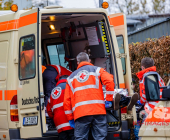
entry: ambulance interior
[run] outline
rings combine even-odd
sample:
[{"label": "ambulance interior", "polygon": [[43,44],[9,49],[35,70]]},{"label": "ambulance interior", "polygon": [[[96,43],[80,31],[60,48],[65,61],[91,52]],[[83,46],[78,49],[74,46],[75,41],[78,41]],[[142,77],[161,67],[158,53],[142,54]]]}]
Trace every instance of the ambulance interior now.
[{"label": "ambulance interior", "polygon": [[[78,53],[83,52],[87,52],[92,62],[96,66],[98,66],[103,68],[114,75],[114,69],[111,63],[110,48],[110,44],[108,28],[104,15],[100,14],[74,14],[64,15],[50,14],[48,15],[42,15],[41,22],[41,38],[42,60],[42,65],[54,64],[55,65],[60,65],[72,71],[75,71],[77,67],[76,57]],[[120,111],[114,111],[108,109],[107,112],[108,127],[110,131],[117,131],[120,127]],[[51,132],[55,130],[55,127],[52,127],[52,124],[48,124],[47,132],[51,131]],[[103,88],[104,92],[105,94],[105,88]]]}]

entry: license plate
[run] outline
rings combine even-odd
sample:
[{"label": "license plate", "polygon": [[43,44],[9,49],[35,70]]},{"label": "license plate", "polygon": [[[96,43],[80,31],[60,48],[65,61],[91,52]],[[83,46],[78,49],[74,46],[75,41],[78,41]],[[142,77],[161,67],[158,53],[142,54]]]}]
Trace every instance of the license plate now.
[{"label": "license plate", "polygon": [[33,125],[37,125],[38,123],[38,116],[32,116],[28,117],[24,117],[23,120],[23,126]]}]

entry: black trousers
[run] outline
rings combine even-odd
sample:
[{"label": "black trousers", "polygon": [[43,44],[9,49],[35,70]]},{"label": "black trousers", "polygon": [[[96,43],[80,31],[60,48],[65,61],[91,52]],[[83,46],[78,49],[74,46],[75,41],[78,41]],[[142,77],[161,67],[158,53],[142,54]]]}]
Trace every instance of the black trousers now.
[{"label": "black trousers", "polygon": [[74,130],[75,140],[88,140],[89,132],[90,128],[91,130],[91,132],[94,140],[106,140],[107,132],[107,122],[106,115],[94,115],[92,116],[87,116],[79,118],[75,121],[75,128]]},{"label": "black trousers", "polygon": [[59,140],[74,140],[74,129],[70,130],[68,130],[60,132],[59,135]]}]

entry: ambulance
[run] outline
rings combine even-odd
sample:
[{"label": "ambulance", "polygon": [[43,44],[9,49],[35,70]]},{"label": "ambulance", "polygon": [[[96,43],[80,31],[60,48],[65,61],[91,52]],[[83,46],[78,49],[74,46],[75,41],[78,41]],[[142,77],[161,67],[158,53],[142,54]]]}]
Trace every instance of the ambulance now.
[{"label": "ambulance", "polygon": [[[88,53],[93,64],[103,68],[110,73],[114,75],[115,89],[126,90],[129,97],[133,94],[128,44],[126,19],[125,15],[121,13],[108,15],[107,11],[102,8],[75,9],[77,8],[68,9],[58,6],[48,6],[42,9],[21,10],[17,10],[17,5],[12,5],[11,8],[12,12],[0,16],[0,140],[39,139],[49,140],[58,138],[58,134],[55,128],[54,129],[50,129],[47,124],[45,110],[45,95],[43,91],[43,86],[42,67],[51,64],[56,65],[60,65],[72,71],[76,70],[77,66],[76,59],[76,55],[84,50]],[[130,127],[136,119],[136,113],[135,108],[128,112],[126,107],[114,112],[113,108],[107,109],[108,133],[107,140],[115,139],[120,140],[125,140],[129,138],[129,129]]]}]

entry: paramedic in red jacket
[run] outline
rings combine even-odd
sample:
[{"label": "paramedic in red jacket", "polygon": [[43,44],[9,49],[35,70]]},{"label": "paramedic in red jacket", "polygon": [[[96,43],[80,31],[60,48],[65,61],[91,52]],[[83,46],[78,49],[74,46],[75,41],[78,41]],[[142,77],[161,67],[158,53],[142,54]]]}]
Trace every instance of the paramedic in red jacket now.
[{"label": "paramedic in red jacket", "polygon": [[64,75],[63,76],[62,75],[57,83],[56,87],[52,90],[50,98],[48,100],[47,108],[47,112],[50,118],[53,118],[55,125],[59,134],[59,140],[74,140],[74,131],[72,127],[70,126],[69,121],[68,121],[64,111],[63,105],[64,97],[64,93],[66,85],[66,78],[69,76]]},{"label": "paramedic in red jacket", "polygon": [[[105,105],[108,106],[112,106],[113,95],[114,91],[114,86],[113,75],[112,75],[107,72],[102,68],[94,66],[90,62],[89,56],[86,53],[82,52],[78,54],[77,58],[78,66],[77,70],[72,73],[67,79],[66,90],[65,88],[64,105],[64,109],[71,126],[74,126],[74,120],[75,122],[75,131],[74,129],[75,140],[87,140],[90,127],[91,124],[91,128],[93,137],[96,140],[105,140],[107,135],[107,127],[106,112]],[[106,87],[106,102],[104,101],[104,97],[102,87],[103,83]],[[115,98],[116,100],[116,95]]]},{"label": "paramedic in red jacket", "polygon": [[[146,100],[145,89],[144,83],[145,79],[146,76],[150,74],[158,74],[159,80],[158,78],[160,87],[165,86],[164,82],[160,76],[156,71],[156,67],[154,65],[154,60],[152,58],[146,57],[142,59],[141,64],[141,69],[143,70],[137,73],[136,74],[139,79],[140,95],[141,99],[140,97],[140,101],[137,102],[145,105],[144,107],[147,114],[146,115],[150,113],[156,105],[159,102],[157,101],[149,101],[149,102]],[[162,89],[160,89],[161,93],[160,94],[160,98],[162,98]]]},{"label": "paramedic in red jacket", "polygon": [[49,98],[51,94],[52,89],[56,86],[56,84],[58,81],[59,77],[63,75],[67,75],[69,76],[72,72],[69,70],[59,65],[45,65],[47,66],[42,66],[43,83],[43,84],[45,96],[45,106],[47,105],[47,101]]},{"label": "paramedic in red jacket", "polygon": [[47,113],[46,107],[48,102],[49,97],[50,99],[51,92],[54,87],[56,87],[56,85],[58,81],[59,77],[61,77],[63,75],[70,75],[72,72],[63,67],[59,65],[45,65],[47,66],[42,66],[42,71],[43,81],[43,85],[45,97],[44,96],[45,100],[45,104],[46,118],[46,125],[49,130],[54,127],[55,127],[54,123],[53,122],[49,117]]}]

